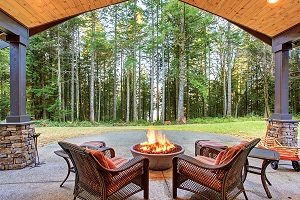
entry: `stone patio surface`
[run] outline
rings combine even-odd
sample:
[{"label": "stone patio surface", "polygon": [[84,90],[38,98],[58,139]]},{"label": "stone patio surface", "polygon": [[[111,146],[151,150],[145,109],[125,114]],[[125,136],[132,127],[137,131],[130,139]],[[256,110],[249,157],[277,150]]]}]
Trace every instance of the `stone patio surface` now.
[{"label": "stone patio surface", "polygon": [[[67,172],[67,166],[64,160],[53,153],[56,150],[61,149],[56,142],[43,147],[39,148],[40,160],[43,164],[38,167],[28,167],[22,170],[0,171],[0,200],[69,200],[73,199],[74,174],[72,173],[63,188],[58,186],[65,177]],[[300,172],[295,172],[292,168],[289,162],[282,162],[290,165],[280,165],[278,170],[273,170],[270,166],[267,170],[267,176],[273,185],[268,187],[274,199],[282,200],[289,199],[300,200]],[[107,145],[114,148],[117,156],[121,156],[130,158],[131,154],[129,148],[134,144],[142,142],[146,139],[145,131],[135,131],[113,132],[109,132],[91,136],[69,139],[66,141],[78,144],[88,141],[95,140],[101,140],[105,141]],[[185,148],[185,154],[194,156],[194,144],[197,139],[207,139],[222,142],[228,145],[232,145],[238,143],[240,139],[235,137],[223,135],[195,132],[173,131],[163,131],[172,142],[180,144]],[[171,169],[164,171],[150,171],[150,199],[157,200],[167,200],[172,199],[171,178]],[[245,189],[250,200],[268,199],[260,181],[260,176],[249,174],[245,183]],[[179,199],[201,199],[191,193],[179,190],[178,195]],[[139,200],[144,199],[141,192],[128,199],[132,200]],[[256,160],[249,160],[252,165],[258,165],[262,164]],[[243,195],[239,195],[238,199],[244,199]]]}]

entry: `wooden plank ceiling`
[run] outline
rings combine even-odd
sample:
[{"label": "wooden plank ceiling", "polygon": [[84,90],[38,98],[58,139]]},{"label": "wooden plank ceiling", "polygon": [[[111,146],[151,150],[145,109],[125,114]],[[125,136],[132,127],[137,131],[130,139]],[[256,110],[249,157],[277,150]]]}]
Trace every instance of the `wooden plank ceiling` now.
[{"label": "wooden plank ceiling", "polygon": [[5,13],[23,25],[31,30],[35,33],[42,31],[49,26],[57,24],[56,22],[62,22],[73,17],[86,12],[114,4],[119,3],[126,0],[0,0],[0,9]]},{"label": "wooden plank ceiling", "polygon": [[[258,32],[271,38],[295,26],[300,23],[300,0],[280,0],[275,4],[272,5],[267,3],[267,0],[181,0],[184,2],[222,17],[242,26]],[[49,27],[85,12],[117,3],[121,2],[126,0],[0,0],[0,10],[1,10],[32,31],[31,35],[44,30]]]},{"label": "wooden plank ceiling", "polygon": [[299,24],[300,24],[300,0],[278,0],[278,2],[274,4],[270,4],[265,0],[180,0],[194,6],[212,13],[224,18],[235,23],[249,28],[253,30],[264,34],[272,38],[277,35]]}]

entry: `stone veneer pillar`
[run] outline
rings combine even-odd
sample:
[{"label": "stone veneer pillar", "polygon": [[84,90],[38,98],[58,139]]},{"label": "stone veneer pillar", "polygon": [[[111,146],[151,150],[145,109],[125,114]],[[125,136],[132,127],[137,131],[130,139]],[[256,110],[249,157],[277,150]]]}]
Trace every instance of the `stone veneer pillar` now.
[{"label": "stone veneer pillar", "polygon": [[36,151],[34,142],[35,128],[34,124],[31,122],[26,123],[14,124],[6,123],[0,124],[0,170],[21,169],[36,162]]},{"label": "stone veneer pillar", "polygon": [[281,120],[269,119],[268,121],[268,125],[267,136],[269,137],[273,137],[277,139],[279,143],[283,145],[284,146],[295,147],[299,146],[297,145],[298,127],[299,121],[291,120]]}]

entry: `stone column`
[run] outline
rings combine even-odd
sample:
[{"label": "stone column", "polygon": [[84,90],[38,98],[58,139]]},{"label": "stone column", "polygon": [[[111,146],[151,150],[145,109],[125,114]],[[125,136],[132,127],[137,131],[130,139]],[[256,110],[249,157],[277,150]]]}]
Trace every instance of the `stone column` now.
[{"label": "stone column", "polygon": [[28,122],[28,123],[13,124],[5,123],[0,125],[0,170],[21,169],[25,167],[34,163],[36,158],[36,153],[34,141],[35,128],[33,123]]},{"label": "stone column", "polygon": [[292,116],[289,112],[289,84],[288,86],[289,80],[289,52],[292,48],[292,43],[285,43],[275,46],[273,43],[273,51],[275,54],[275,105],[274,112],[272,116],[268,121],[267,137],[275,138],[282,146],[297,147],[298,125],[299,121],[292,120]]},{"label": "stone column", "polygon": [[270,137],[277,139],[277,140],[281,145],[286,146],[292,147],[296,147],[298,146],[297,142],[298,132],[298,127],[299,121],[293,120],[278,120],[270,119],[272,120],[268,120],[268,125],[267,136]]}]

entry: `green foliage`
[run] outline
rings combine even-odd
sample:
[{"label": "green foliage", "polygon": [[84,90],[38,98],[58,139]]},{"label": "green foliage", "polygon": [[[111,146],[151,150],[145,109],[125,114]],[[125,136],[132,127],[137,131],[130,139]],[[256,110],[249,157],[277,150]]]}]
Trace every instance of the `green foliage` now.
[{"label": "green foliage", "polygon": [[236,122],[253,121],[261,121],[263,120],[261,116],[255,116],[249,115],[251,116],[240,117],[236,118],[232,117],[220,118],[222,117],[213,117],[199,118],[189,119],[188,122],[190,124],[206,124],[223,123]]},{"label": "green foliage", "polygon": [[207,81],[205,76],[201,74],[200,75],[196,75],[193,73],[189,73],[189,81],[192,87],[196,88],[201,95],[204,99],[207,99],[208,94],[207,91]]},{"label": "green foliage", "polygon": [[[78,16],[64,23],[31,37],[27,54],[27,111],[35,119],[48,119],[44,121],[38,121],[39,125],[54,126],[145,126],[152,125],[148,122],[150,110],[150,66],[154,71],[154,82],[155,86],[154,103],[158,100],[162,104],[162,96],[163,79],[165,82],[166,120],[175,121],[178,107],[179,65],[180,45],[184,39],[185,76],[186,80],[184,101],[185,111],[189,123],[223,123],[247,120],[254,120],[271,113],[274,106],[274,66],[271,48],[224,20],[176,0],[167,1],[149,0],[139,0],[126,2]],[[300,65],[300,50],[296,49],[291,52],[290,59],[290,112],[298,116],[300,112],[299,96],[300,92],[300,81],[299,77]],[[9,112],[9,49],[0,50],[0,116],[1,120],[5,118]],[[223,115],[224,104],[227,90],[228,69],[234,53],[237,57],[232,62],[232,115],[237,117],[253,115],[253,117],[237,118],[215,118]],[[88,123],[90,94],[91,54],[95,53],[95,106],[95,113],[96,123]],[[75,86],[79,91],[74,91],[75,99],[74,112],[79,115],[74,123],[67,122],[71,119],[71,95],[72,81],[71,68],[75,64]],[[140,119],[136,122],[124,123],[126,114],[127,92],[130,96],[129,109],[129,119],[133,120],[133,106],[134,100],[141,109],[137,111]],[[112,121],[114,89],[115,85],[117,94],[117,121]],[[60,60],[61,76],[58,84],[58,60]],[[62,89],[61,103],[58,99],[59,93],[58,88],[60,84]],[[184,20],[184,33],[180,29]],[[95,22],[95,33],[91,28]],[[126,84],[129,79],[129,92]],[[136,97],[133,89],[136,85]],[[165,77],[161,76],[164,68]],[[160,125],[160,120],[153,125]],[[116,71],[116,82],[113,76]]]},{"label": "green foliage", "polygon": [[[151,123],[145,120],[139,120],[135,122],[124,123],[123,121],[105,121],[92,123],[88,121],[76,121],[72,122],[68,121],[67,122],[63,122],[48,120],[37,120],[33,122],[35,123],[37,127],[100,127],[105,126],[109,127],[114,126],[123,126],[127,127],[134,126],[154,126],[161,128],[162,126],[161,122],[159,122]],[[232,118],[234,117],[226,118],[209,117],[203,118],[199,118],[189,119],[186,124],[215,124],[222,123],[241,122],[258,121],[262,121],[263,119],[259,116],[245,116],[247,117]],[[172,121],[171,125],[177,125],[176,121]],[[166,125],[165,125],[166,127],[170,125]]]}]

